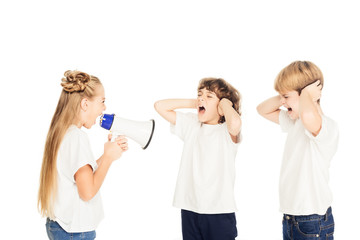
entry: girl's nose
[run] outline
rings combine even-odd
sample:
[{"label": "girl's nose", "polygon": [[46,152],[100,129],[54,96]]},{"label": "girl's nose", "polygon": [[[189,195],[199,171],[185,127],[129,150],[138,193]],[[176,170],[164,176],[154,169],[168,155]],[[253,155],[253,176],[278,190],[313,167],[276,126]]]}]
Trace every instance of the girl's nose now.
[{"label": "girl's nose", "polygon": [[282,105],[286,103],[284,102],[286,102],[284,97],[282,96],[280,96],[280,102]]}]

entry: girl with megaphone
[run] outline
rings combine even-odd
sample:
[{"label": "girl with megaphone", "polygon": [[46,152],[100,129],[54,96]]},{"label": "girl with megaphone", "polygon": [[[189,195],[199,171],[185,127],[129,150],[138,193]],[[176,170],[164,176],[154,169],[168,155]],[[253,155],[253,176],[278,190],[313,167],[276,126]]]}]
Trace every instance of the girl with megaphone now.
[{"label": "girl with megaphone", "polygon": [[103,85],[97,77],[78,71],[66,71],[61,84],[63,88],[56,110],[51,122],[46,141],[40,177],[40,185],[38,197],[38,206],[42,215],[47,217],[46,228],[49,239],[81,239],[93,239],[97,236],[95,230],[103,216],[103,208],[99,190],[113,161],[121,157],[122,153],[128,149],[127,139],[121,135],[112,142],[110,134],[108,140],[104,145],[104,154],[96,161],[91,150],[87,134],[81,130],[82,126],[89,129],[94,125],[97,117],[102,115],[106,108],[105,103],[105,95]]}]

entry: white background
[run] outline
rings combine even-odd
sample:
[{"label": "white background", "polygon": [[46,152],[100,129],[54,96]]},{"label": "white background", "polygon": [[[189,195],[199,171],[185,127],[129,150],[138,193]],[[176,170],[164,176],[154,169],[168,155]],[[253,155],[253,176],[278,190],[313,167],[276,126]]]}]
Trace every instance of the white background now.
[{"label": "white background", "polygon": [[[272,83],[280,70],[294,60],[311,60],[322,69],[325,79],[322,101],[323,112],[338,122],[341,135],[338,151],[331,165],[331,186],[334,196],[333,208],[336,224],[335,239],[360,239],[358,232],[360,166],[359,141],[359,71],[360,41],[359,30],[360,16],[356,1],[291,0],[211,1],[176,1],[164,0],[140,1],[1,1],[0,6],[1,41],[0,48],[1,93],[0,98],[1,173],[0,222],[1,235],[9,239],[46,239],[45,220],[37,212],[37,192],[45,137],[61,91],[60,82],[64,72],[69,69],[77,69],[99,77],[105,86],[107,111],[129,119],[141,120],[156,119],[155,135],[148,149],[143,150],[134,142],[130,142],[130,150],[112,165],[101,191],[105,210],[105,218],[97,229],[97,239],[124,239],[181,240],[180,210],[171,207],[183,142],[169,132],[169,124],[159,117],[153,108],[154,101],[165,98],[195,98],[198,81],[205,76],[221,77],[233,84],[243,95],[243,140],[237,155],[236,199],[239,210],[237,214],[239,240],[281,239],[281,215],[278,211],[278,178],[285,136],[276,125],[261,118],[256,112],[256,106],[263,100],[276,94]],[[107,132],[96,125],[88,132],[96,158],[101,155]]]}]

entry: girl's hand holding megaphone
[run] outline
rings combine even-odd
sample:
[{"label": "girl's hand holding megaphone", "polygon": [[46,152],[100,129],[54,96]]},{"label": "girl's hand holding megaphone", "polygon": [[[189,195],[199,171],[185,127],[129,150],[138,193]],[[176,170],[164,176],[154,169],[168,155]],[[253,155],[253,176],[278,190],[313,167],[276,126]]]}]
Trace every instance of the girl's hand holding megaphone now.
[{"label": "girl's hand holding megaphone", "polygon": [[128,150],[128,139],[124,136],[121,135],[112,140],[112,134],[109,134],[108,136],[108,140],[104,145],[104,154],[113,160],[116,160],[121,157],[122,153]]}]

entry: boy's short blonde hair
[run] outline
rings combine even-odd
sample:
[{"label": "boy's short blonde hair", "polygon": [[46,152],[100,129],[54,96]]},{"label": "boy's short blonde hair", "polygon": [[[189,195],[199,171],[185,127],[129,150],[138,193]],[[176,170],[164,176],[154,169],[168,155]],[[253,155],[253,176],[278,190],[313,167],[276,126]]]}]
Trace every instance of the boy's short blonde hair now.
[{"label": "boy's short blonde hair", "polygon": [[320,80],[322,87],[324,83],[323,75],[320,69],[313,63],[309,61],[297,61],[293,62],[283,69],[280,72],[276,77],[274,86],[275,90],[281,94],[290,91],[297,91],[300,95],[302,90],[307,86],[318,80]]},{"label": "boy's short blonde hair", "polygon": [[[241,115],[241,96],[238,90],[237,90],[230,84],[223,79],[221,78],[204,78],[200,80],[198,87],[198,91],[202,90],[200,89],[205,89],[215,93],[217,97],[221,100],[222,98],[226,98],[230,100],[233,104],[233,108]],[[225,122],[225,117],[221,116],[220,120],[219,118],[219,123],[221,123]]]}]

